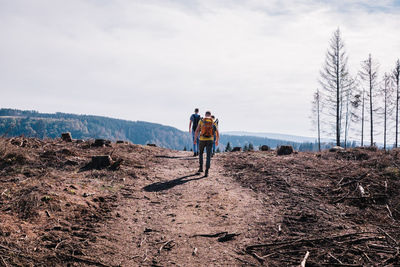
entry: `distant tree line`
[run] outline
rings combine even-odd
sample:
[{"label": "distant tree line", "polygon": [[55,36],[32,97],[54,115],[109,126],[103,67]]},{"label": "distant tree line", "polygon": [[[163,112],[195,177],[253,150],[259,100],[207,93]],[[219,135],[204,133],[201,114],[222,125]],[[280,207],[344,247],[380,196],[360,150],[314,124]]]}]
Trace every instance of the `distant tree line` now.
[{"label": "distant tree line", "polygon": [[362,61],[358,74],[350,74],[348,66],[348,58],[341,32],[338,28],[333,34],[326,53],[324,65],[320,72],[319,87],[314,94],[312,105],[312,122],[316,129],[318,138],[318,144],[322,143],[320,139],[321,133],[335,137],[335,144],[347,148],[349,139],[356,140],[363,147],[366,143],[366,136],[369,140],[369,146],[376,145],[376,136],[381,133],[384,150],[388,147],[388,136],[394,137],[393,146],[398,148],[399,112],[399,96],[400,60],[395,61],[393,69],[387,71],[379,77],[379,65],[376,59],[370,54]]},{"label": "distant tree line", "polygon": [[63,113],[49,114],[45,114],[34,111],[24,111],[9,109],[0,109],[0,135],[11,136],[18,136],[23,135],[28,137],[45,138],[59,138],[62,132],[71,132],[73,138],[80,139],[86,139],[101,138],[113,140],[125,140],[137,144],[142,144],[153,143],[159,146],[174,149],[180,149],[185,146],[192,147],[191,143],[191,139],[189,135],[175,128],[153,123],[137,121],[129,121],[96,116],[67,114]]},{"label": "distant tree line", "polygon": [[[154,143],[161,147],[182,150],[189,150],[193,147],[191,137],[188,133],[179,130],[173,127],[147,122],[122,120],[98,116],[69,114],[63,113],[47,114],[34,111],[25,111],[13,109],[0,109],[0,135],[11,137],[23,135],[27,137],[46,138],[59,138],[62,132],[71,132],[73,138],[80,139],[88,139],[101,138],[113,140],[125,140],[137,144],[141,144]],[[267,145],[272,148],[282,145],[292,145],[296,150],[303,151],[314,151],[318,150],[314,143],[305,143],[251,136],[221,135],[220,144],[216,151],[229,151],[234,147],[238,146],[247,151],[255,150],[261,145]],[[228,150],[225,148],[229,142]]]}]

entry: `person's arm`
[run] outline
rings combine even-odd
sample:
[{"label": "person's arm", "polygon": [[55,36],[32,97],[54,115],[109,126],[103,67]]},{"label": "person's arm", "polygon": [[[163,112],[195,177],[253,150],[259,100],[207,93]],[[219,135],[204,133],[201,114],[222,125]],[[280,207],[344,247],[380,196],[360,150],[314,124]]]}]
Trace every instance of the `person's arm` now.
[{"label": "person's arm", "polygon": [[217,127],[216,129],[216,133],[215,131],[216,136],[215,145],[218,146],[219,142],[219,132]]},{"label": "person's arm", "polygon": [[192,126],[193,120],[193,114],[190,118],[189,129],[189,133],[191,133]]}]

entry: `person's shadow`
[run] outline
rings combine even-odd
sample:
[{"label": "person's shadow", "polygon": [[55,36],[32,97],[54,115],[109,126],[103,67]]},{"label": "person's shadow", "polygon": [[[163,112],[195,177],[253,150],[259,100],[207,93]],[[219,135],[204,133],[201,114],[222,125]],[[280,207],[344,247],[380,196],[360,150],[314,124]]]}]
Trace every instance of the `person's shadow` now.
[{"label": "person's shadow", "polygon": [[[187,175],[176,179],[164,182],[158,182],[148,185],[143,188],[146,192],[157,192],[170,189],[178,185],[181,185],[191,181],[199,180],[205,178],[205,176],[195,178],[191,178],[190,177],[196,176],[199,174],[190,174],[192,175]],[[189,180],[186,178],[190,178]]]}]

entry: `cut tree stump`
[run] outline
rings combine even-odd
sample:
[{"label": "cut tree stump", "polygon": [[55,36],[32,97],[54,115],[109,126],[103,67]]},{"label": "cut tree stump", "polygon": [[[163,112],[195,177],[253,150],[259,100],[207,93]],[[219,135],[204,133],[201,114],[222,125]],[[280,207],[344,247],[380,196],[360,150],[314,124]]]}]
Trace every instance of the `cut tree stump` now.
[{"label": "cut tree stump", "polygon": [[95,142],[91,145],[94,147],[99,147],[110,146],[111,142],[110,140],[102,139],[95,139]]},{"label": "cut tree stump", "polygon": [[111,157],[108,155],[102,155],[100,156],[92,156],[92,159],[90,163],[88,164],[90,168],[95,169],[103,169],[108,167],[111,165],[112,161]]},{"label": "cut tree stump", "polygon": [[277,150],[277,155],[289,155],[293,153],[294,151],[293,147],[291,146],[285,145],[281,145],[283,146],[279,146]]},{"label": "cut tree stump", "polygon": [[262,145],[260,148],[260,151],[269,151],[270,149],[270,147],[266,145]]},{"label": "cut tree stump", "polygon": [[344,150],[345,149],[339,146],[335,146],[331,148],[330,147],[329,152],[336,152]]},{"label": "cut tree stump", "polygon": [[61,139],[66,142],[72,142],[72,136],[70,132],[66,132],[61,134]]}]

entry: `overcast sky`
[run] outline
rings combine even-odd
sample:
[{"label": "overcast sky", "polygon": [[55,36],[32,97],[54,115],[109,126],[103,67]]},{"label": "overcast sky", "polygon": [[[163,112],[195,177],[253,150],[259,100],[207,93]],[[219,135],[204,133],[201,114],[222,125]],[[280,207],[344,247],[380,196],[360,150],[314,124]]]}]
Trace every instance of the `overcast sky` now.
[{"label": "overcast sky", "polygon": [[155,122],[187,130],[189,117],[195,107],[199,107],[201,111],[210,110],[221,120],[221,131],[272,132],[312,136],[310,118],[310,104],[314,90],[318,87],[319,71],[323,63],[329,39],[336,28],[340,26],[349,56],[349,66],[353,74],[357,72],[361,61],[370,53],[380,62],[380,74],[393,68],[396,59],[400,57],[400,1],[312,0],[261,1],[217,0],[141,0],[0,0],[0,107],[36,110],[43,112],[61,112],[100,115],[117,118]]}]

